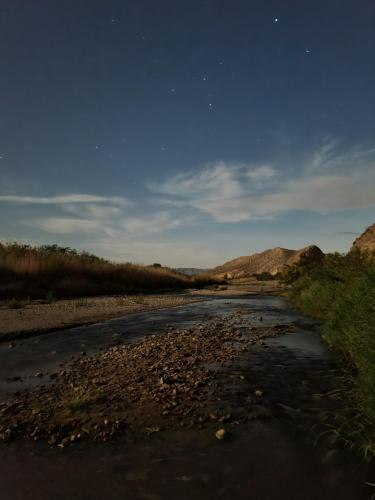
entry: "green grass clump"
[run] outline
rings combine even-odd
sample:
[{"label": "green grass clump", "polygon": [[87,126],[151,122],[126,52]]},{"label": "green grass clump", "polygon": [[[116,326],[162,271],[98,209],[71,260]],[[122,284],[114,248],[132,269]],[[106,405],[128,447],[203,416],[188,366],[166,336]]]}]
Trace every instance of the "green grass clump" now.
[{"label": "green grass clump", "polygon": [[72,398],[65,403],[66,407],[72,412],[80,410],[85,408],[91,404],[98,402],[102,398],[98,392],[89,391],[85,391],[82,389],[76,391]]},{"label": "green grass clump", "polygon": [[334,254],[327,255],[321,265],[295,266],[284,273],[283,280],[290,285],[290,296],[293,302],[305,312],[321,320],[322,324],[321,329],[323,339],[337,355],[346,373],[346,383],[342,392],[345,402],[345,408],[337,418],[339,425],[339,436],[353,447],[359,448],[367,459],[375,458],[375,259],[373,255],[353,251],[346,255]]},{"label": "green grass clump", "polygon": [[145,302],[145,298],[142,296],[138,295],[137,297],[137,295],[130,298],[131,301],[137,304],[143,304]]}]

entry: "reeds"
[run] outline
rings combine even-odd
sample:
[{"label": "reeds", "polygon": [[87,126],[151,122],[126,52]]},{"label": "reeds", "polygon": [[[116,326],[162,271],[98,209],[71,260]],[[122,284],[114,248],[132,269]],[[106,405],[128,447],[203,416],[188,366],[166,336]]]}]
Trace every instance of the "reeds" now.
[{"label": "reeds", "polygon": [[189,277],[178,273],[168,268],[142,265],[128,263],[120,264],[114,263],[85,252],[79,252],[73,249],[60,247],[56,245],[35,247],[27,245],[0,243],[0,299],[23,298],[44,298],[51,296],[58,298],[108,294],[148,292],[163,289],[198,287],[214,282],[213,278],[207,274],[194,277]]}]

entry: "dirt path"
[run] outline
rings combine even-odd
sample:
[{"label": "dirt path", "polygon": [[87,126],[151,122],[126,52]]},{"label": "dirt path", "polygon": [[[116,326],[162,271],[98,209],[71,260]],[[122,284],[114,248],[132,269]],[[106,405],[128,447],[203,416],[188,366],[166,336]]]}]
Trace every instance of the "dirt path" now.
[{"label": "dirt path", "polygon": [[[320,412],[330,410],[335,403],[326,395],[337,383],[335,366],[320,342],[312,323],[289,307],[284,300],[276,297],[222,297],[173,309],[140,314],[105,323],[20,341],[11,349],[0,348],[0,373],[2,396],[28,386],[45,384],[49,380],[47,372],[55,369],[63,362],[71,363],[71,356],[78,356],[84,347],[89,355],[124,341],[137,342],[145,335],[163,333],[167,324],[176,328],[188,328],[197,323],[241,311],[242,320],[253,328],[266,328],[279,323],[293,326],[293,333],[266,340],[253,346],[243,357],[218,369],[218,377],[221,403],[229,413],[239,408],[247,417],[238,425],[228,428],[228,438],[220,442],[214,437],[219,423],[214,422],[199,429],[168,430],[151,434],[128,434],[107,443],[83,443],[62,449],[48,447],[45,443],[15,442],[0,445],[0,490],[2,499],[120,499],[249,499],[264,500],[280,498],[297,499],[357,500],[369,498],[373,492],[368,483],[374,482],[373,471],[361,464],[355,456],[339,448],[326,437],[316,440],[326,429],[320,419]],[[12,382],[5,380],[11,374],[20,374],[21,380]],[[34,377],[38,369],[43,375]]]}]

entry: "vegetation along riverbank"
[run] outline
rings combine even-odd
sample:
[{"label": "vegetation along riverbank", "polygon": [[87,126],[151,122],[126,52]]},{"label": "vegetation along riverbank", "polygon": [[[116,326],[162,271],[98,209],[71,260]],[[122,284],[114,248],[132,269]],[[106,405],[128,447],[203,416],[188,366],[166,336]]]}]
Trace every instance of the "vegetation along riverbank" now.
[{"label": "vegetation along riverbank", "polygon": [[343,385],[336,396],[345,399],[345,409],[337,417],[337,432],[339,437],[352,447],[360,450],[368,460],[375,457],[375,304],[375,263],[374,254],[353,248],[347,255],[335,253],[326,255],[321,263],[300,264],[289,268],[284,273],[283,279],[290,287],[289,295],[294,304],[308,314],[321,320],[321,329],[322,337],[327,344],[336,354],[341,361],[344,369]]},{"label": "vegetation along riverbank", "polygon": [[220,281],[205,273],[194,276],[187,276],[156,264],[149,266],[126,263],[114,263],[91,254],[53,245],[34,247],[27,245],[0,243],[0,299],[12,299],[39,298],[51,301],[57,298],[81,297],[110,294],[150,292],[162,289],[180,289],[204,286]]}]

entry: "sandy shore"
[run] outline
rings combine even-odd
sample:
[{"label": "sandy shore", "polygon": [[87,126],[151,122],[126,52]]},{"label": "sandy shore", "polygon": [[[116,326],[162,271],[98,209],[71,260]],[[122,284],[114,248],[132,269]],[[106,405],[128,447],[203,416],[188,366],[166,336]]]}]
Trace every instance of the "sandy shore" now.
[{"label": "sandy shore", "polygon": [[200,300],[198,297],[175,294],[165,294],[161,295],[134,295],[95,297],[56,301],[50,304],[36,301],[24,304],[17,304],[18,309],[8,301],[0,305],[0,341],[10,340],[14,338],[30,335],[37,332],[45,332],[80,325],[93,323],[133,313],[163,308],[175,307]]},{"label": "sandy shore", "polygon": [[41,333],[81,325],[90,324],[129,314],[151,310],[178,306],[202,300],[204,296],[233,296],[262,294],[267,295],[282,295],[286,289],[276,281],[258,281],[254,279],[248,278],[230,281],[228,285],[213,286],[206,289],[189,290],[183,294],[174,292],[167,294],[137,295],[107,296],[61,300],[51,303],[45,303],[41,301],[23,302],[4,301],[0,303],[0,342],[31,335],[35,333]]}]

